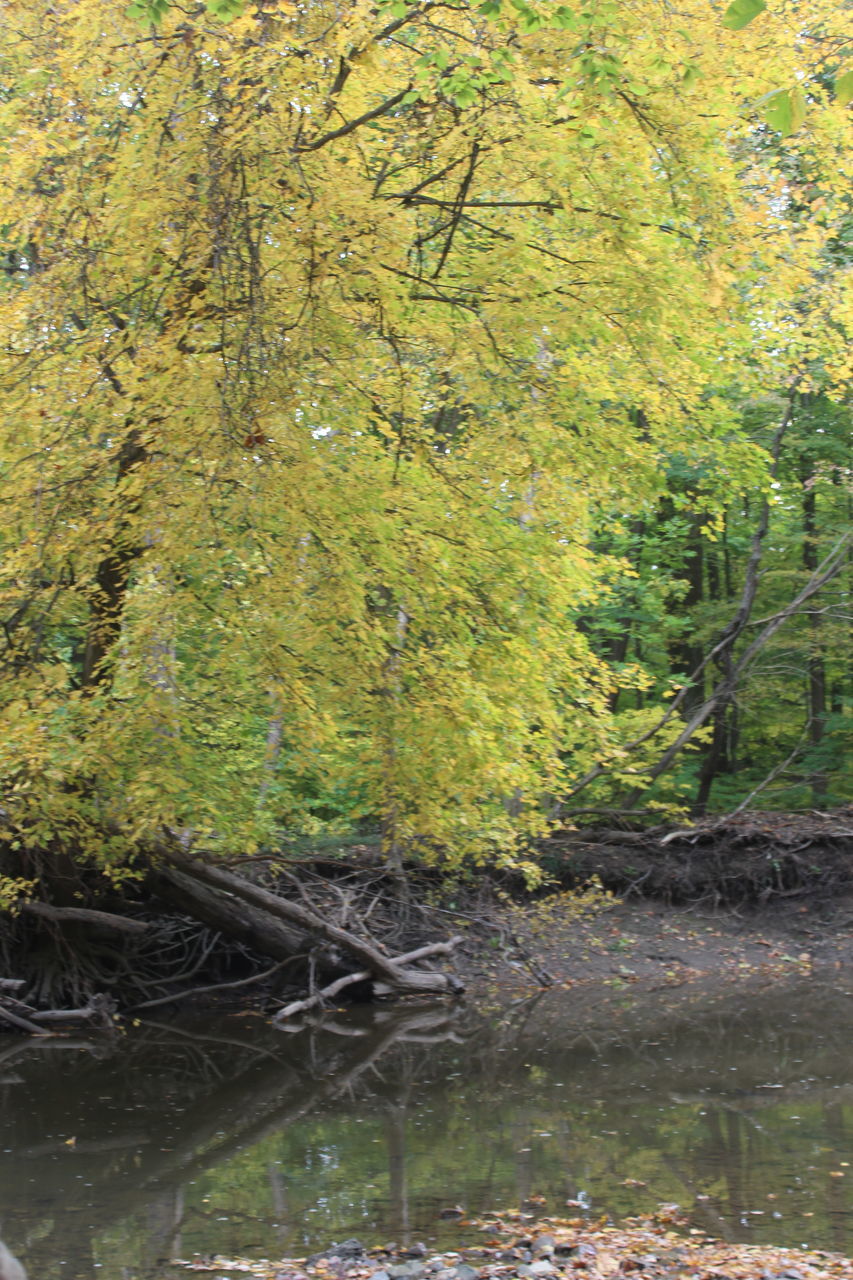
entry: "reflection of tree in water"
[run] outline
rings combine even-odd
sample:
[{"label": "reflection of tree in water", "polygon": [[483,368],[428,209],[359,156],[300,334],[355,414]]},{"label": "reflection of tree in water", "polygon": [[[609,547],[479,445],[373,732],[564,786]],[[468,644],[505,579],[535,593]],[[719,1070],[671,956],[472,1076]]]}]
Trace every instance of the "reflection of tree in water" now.
[{"label": "reflection of tree in water", "polygon": [[[92,1238],[112,1223],[144,1207],[142,1271],[147,1272],[174,1253],[186,1219],[183,1185],[339,1095],[352,1094],[361,1077],[392,1049],[415,1037],[423,1058],[424,1046],[451,1036],[452,1010],[421,1007],[383,1019],[381,1015],[360,1035],[343,1037],[321,1027],[311,1031],[298,1056],[279,1034],[274,1049],[239,1038],[149,1025],[120,1054],[110,1055],[108,1046],[74,1041],[75,1106],[68,1108],[69,1095],[50,1087],[40,1041],[19,1041],[13,1046],[16,1060],[32,1059],[27,1081],[40,1106],[7,1108],[3,1147],[15,1152],[18,1176],[10,1165],[0,1166],[0,1193],[26,1244],[24,1252],[34,1276],[54,1275],[60,1257],[67,1260],[60,1273],[65,1278],[97,1275],[91,1248]],[[61,1206],[21,1185],[20,1168],[63,1157],[74,1159],[76,1176],[63,1191]],[[98,1128],[97,1099],[108,1099],[111,1118],[129,1116],[107,1135],[88,1136]],[[283,1179],[270,1178],[281,1205],[287,1191]],[[160,1120],[156,1131],[149,1127],[154,1115]]]},{"label": "reflection of tree in water", "polygon": [[[161,1261],[198,1248],[240,1247],[283,1253],[314,1247],[319,1234],[390,1231],[403,1243],[414,1232],[433,1234],[438,1210],[460,1198],[470,1212],[515,1204],[542,1191],[548,1198],[547,1214],[580,1212],[563,1206],[583,1192],[595,1212],[631,1213],[676,1198],[714,1235],[751,1238],[739,1220],[753,1209],[768,1209],[767,1191],[783,1191],[796,1155],[778,1105],[784,1099],[810,1118],[812,1138],[839,1148],[848,1102],[833,1080],[846,1078],[848,1026],[832,1030],[832,1002],[824,1007],[808,992],[816,1023],[792,1025],[787,1004],[733,1005],[719,1013],[613,1018],[612,1008],[580,1027],[576,1000],[524,1002],[484,1018],[461,1009],[376,1009],[363,1020],[321,1021],[290,1036],[238,1018],[222,1021],[215,1029],[146,1025],[113,1048],[66,1041],[61,1051],[21,1040],[3,1051],[7,1119],[1,1147],[14,1151],[14,1163],[0,1165],[5,1235],[38,1279],[112,1277],[130,1262],[140,1277],[161,1275]],[[850,1187],[839,1178],[816,1210],[834,1223],[826,1242],[841,1248],[850,1222]],[[802,1080],[806,1047],[821,1025],[824,1085]],[[57,1086],[57,1061],[65,1061],[66,1091]],[[626,1177],[648,1182],[647,1191],[623,1187]],[[754,1051],[743,1043],[743,1026],[754,1031]],[[306,1220],[308,1205],[326,1205]],[[771,1079],[783,1089],[760,1089]]]}]

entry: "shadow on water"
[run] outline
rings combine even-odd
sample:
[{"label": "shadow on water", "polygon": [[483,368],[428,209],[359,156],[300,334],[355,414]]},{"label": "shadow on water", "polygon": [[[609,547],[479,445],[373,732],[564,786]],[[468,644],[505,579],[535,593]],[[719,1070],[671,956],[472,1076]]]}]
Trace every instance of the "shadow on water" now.
[{"label": "shadow on water", "polygon": [[[479,1013],[464,1007],[379,1008],[340,1016],[286,1035],[250,1014],[177,1024],[146,1023],[113,1045],[70,1039],[0,1041],[0,1233],[33,1280],[126,1280],[170,1275],[168,1260],[198,1253],[301,1255],[353,1234],[365,1241],[458,1240],[465,1232],[440,1218],[441,1210],[459,1203],[470,1213],[525,1207],[539,1216],[593,1217],[651,1212],[661,1201],[678,1201],[698,1226],[722,1238],[853,1251],[853,1088],[849,1072],[853,997],[806,985],[676,1008],[610,996],[607,1007],[580,1009],[577,992],[561,992]],[[23,1280],[2,1255],[0,1280]]]}]

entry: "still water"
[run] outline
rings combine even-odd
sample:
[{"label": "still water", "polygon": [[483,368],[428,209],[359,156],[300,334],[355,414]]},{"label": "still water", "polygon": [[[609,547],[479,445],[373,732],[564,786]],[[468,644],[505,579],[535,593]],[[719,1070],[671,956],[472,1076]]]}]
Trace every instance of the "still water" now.
[{"label": "still water", "polygon": [[354,1234],[366,1243],[458,1240],[465,1231],[439,1215],[458,1204],[467,1214],[525,1208],[539,1216],[618,1218],[676,1201],[695,1225],[722,1239],[853,1250],[853,996],[849,979],[835,988],[810,985],[676,1000],[667,992],[640,1003],[612,994],[606,1006],[580,1009],[578,993],[562,991],[484,1011],[448,1006],[366,1009],[293,1032],[274,1031],[255,1013],[138,1026],[113,1045],[72,1038],[35,1044],[8,1036],[0,1039],[0,1235],[34,1280],[152,1280],[179,1274],[168,1261],[200,1254],[300,1256]]}]

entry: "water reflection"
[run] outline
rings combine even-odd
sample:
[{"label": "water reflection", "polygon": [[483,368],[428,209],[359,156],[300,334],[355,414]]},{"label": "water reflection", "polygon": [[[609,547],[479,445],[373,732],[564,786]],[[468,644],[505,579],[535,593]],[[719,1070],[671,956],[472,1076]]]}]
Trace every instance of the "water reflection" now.
[{"label": "water reflection", "polygon": [[581,1011],[578,993],[559,993],[485,1014],[446,1007],[369,1010],[285,1036],[251,1015],[180,1027],[148,1023],[114,1046],[76,1040],[0,1041],[0,1229],[10,1248],[39,1280],[168,1276],[168,1259],[200,1252],[300,1254],[352,1233],[367,1241],[448,1238],[458,1229],[440,1214],[458,1203],[469,1213],[525,1205],[540,1216],[620,1215],[652,1210],[661,1201],[679,1201],[699,1225],[720,1237],[853,1250],[853,1173],[849,1139],[853,1102],[848,1063],[853,1000],[843,994],[806,987],[747,1000],[737,996],[700,1009],[611,1003],[607,1009]]}]

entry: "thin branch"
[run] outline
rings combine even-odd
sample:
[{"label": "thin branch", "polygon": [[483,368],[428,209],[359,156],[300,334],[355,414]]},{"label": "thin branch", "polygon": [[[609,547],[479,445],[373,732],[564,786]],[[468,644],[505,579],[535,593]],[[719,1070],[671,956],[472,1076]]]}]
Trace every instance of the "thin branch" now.
[{"label": "thin branch", "polygon": [[242,979],[230,982],[214,984],[189,989],[132,1006],[127,1012],[136,1012],[204,994],[217,993],[243,988],[271,977],[285,966],[291,963],[295,957],[283,960],[263,971]]},{"label": "thin branch", "polygon": [[478,143],[474,142],[471,149],[469,164],[458,193],[453,209],[448,235],[440,255],[438,263],[431,277],[433,281],[437,280],[443,269],[450,251],[462,214],[468,192],[475,173],[480,148]]},{"label": "thin branch", "polygon": [[410,81],[404,89],[392,97],[384,101],[377,106],[341,126],[337,129],[329,131],[310,142],[297,144],[294,148],[295,153],[299,154],[316,151],[320,149],[332,141],[345,136],[353,132],[363,125],[387,113],[402,102],[403,98],[411,91],[413,86]]}]

